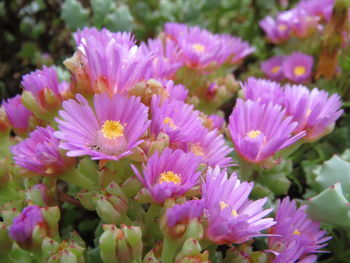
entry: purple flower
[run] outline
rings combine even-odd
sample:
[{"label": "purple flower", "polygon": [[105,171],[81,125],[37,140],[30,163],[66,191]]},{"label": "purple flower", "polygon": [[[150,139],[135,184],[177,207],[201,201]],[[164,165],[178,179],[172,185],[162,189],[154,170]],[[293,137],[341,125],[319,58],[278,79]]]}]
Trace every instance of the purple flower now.
[{"label": "purple flower", "polygon": [[186,203],[180,205],[178,204],[175,205],[171,208],[167,209],[167,224],[170,228],[182,222],[186,222],[194,218],[198,218],[202,215],[204,207],[204,204],[202,200],[192,200],[188,201],[184,202]]},{"label": "purple flower", "polygon": [[338,94],[330,95],[325,91],[315,88],[310,91],[307,87],[299,85],[287,85],[285,88],[285,98],[284,106],[286,110],[286,114],[292,116],[293,121],[297,121],[298,125],[295,132],[305,131],[306,133],[305,139],[312,141],[316,140],[325,135],[331,132],[337,119],[342,115],[343,111],[341,109],[341,100]]},{"label": "purple flower", "polygon": [[223,135],[219,134],[217,130],[208,131],[207,129],[203,129],[199,137],[188,144],[188,151],[193,152],[194,154],[203,158],[202,162],[211,167],[217,166],[224,167],[232,165],[232,158],[227,155],[233,152],[233,149],[227,146]]},{"label": "purple flower", "polygon": [[210,124],[207,128],[211,130],[213,129],[222,130],[224,125],[225,125],[225,119],[219,115],[213,114],[207,117],[210,122]]},{"label": "purple flower", "polygon": [[56,70],[52,67],[48,67],[44,66],[42,70],[36,70],[30,73],[23,76],[21,83],[25,90],[30,91],[33,95],[37,102],[44,108],[57,107],[63,99],[62,95],[60,92],[60,88],[59,84]]},{"label": "purple flower", "polygon": [[197,170],[202,158],[190,153],[186,153],[180,150],[173,151],[167,147],[162,154],[156,153],[150,157],[146,165],[143,165],[143,176],[141,176],[136,167],[132,165],[133,170],[144,186],[151,194],[154,202],[161,204],[168,198],[172,198],[184,195],[189,190],[198,183],[198,179],[200,174]]},{"label": "purple flower", "polygon": [[264,30],[267,36],[268,40],[275,44],[279,44],[284,42],[289,39],[290,33],[290,26],[288,22],[289,21],[277,20],[279,19],[276,20],[270,16],[267,16],[259,22],[260,27]]},{"label": "purple flower", "polygon": [[141,43],[140,48],[140,53],[145,54],[143,55],[148,56],[151,54],[155,54],[152,60],[151,69],[151,78],[166,78],[168,79],[174,77],[177,70],[181,67],[183,63],[179,61],[180,54],[175,42],[169,39],[161,40],[163,39],[149,39],[147,43]]},{"label": "purple flower", "polygon": [[[319,250],[327,245],[326,241],[327,241],[332,237],[325,237],[326,231],[319,231],[320,224],[309,219],[305,211],[307,206],[296,207],[296,203],[293,199],[291,202],[288,196],[281,201],[279,201],[275,219],[277,223],[271,229],[269,233],[277,236],[269,236],[269,246],[271,250],[281,254],[281,259],[290,255],[287,249],[295,250],[299,251],[299,259],[308,256],[313,253],[324,252]],[[292,261],[287,261],[290,262],[296,262],[297,258]],[[280,260],[276,262],[287,262]]]},{"label": "purple flower", "polygon": [[275,153],[291,145],[298,140],[305,136],[305,132],[301,132],[293,136],[292,133],[298,124],[292,121],[292,117],[285,117],[285,110],[282,110],[281,105],[274,105],[273,103],[263,104],[249,100],[245,102],[239,98],[235,107],[229,119],[229,128],[232,139],[235,146],[235,150],[240,156],[242,158],[249,162],[256,163],[260,163],[273,157]]},{"label": "purple flower", "polygon": [[282,72],[282,67],[284,60],[284,56],[275,56],[261,63],[261,69],[266,76],[271,79],[275,81],[280,81],[284,79],[283,70]]},{"label": "purple flower", "polygon": [[66,170],[70,163],[74,162],[73,160],[69,160],[62,156],[58,149],[59,141],[53,134],[54,132],[53,128],[49,126],[45,128],[39,127],[29,134],[29,137],[24,140],[11,148],[16,164],[26,169],[37,173],[41,175],[46,176],[56,175]]},{"label": "purple flower", "polygon": [[225,47],[230,50],[230,54],[229,63],[232,64],[239,64],[242,60],[242,59],[251,54],[255,51],[255,48],[250,46],[251,45],[247,42],[242,40],[241,38],[229,35],[223,34],[218,36],[221,37],[223,42],[225,43]]},{"label": "purple flower", "polygon": [[251,77],[245,82],[241,84],[245,100],[251,100],[263,104],[270,103],[283,105],[284,94],[280,84],[279,83],[263,79],[258,79]]},{"label": "purple flower", "polygon": [[72,156],[91,155],[93,160],[105,159],[114,160],[118,160],[131,154],[133,149],[143,142],[140,138],[146,131],[150,123],[148,119],[148,108],[140,102],[140,98],[134,97],[129,98],[118,93],[111,98],[106,93],[94,96],[94,110],[90,107],[88,101],[79,94],[75,97],[77,101],[73,100],[64,101],[63,106],[64,110],[58,111],[62,119],[55,118],[59,125],[59,131],[55,132],[55,136],[61,139],[60,148],[68,150],[67,155]]},{"label": "purple flower", "polygon": [[9,230],[9,236],[14,240],[19,243],[23,243],[31,240],[32,236],[32,233],[36,225],[41,224],[45,222],[43,217],[39,206],[33,205],[25,208],[24,208],[22,212],[18,217],[14,218],[13,223],[10,227]]},{"label": "purple flower", "polygon": [[13,127],[16,133],[21,134],[28,132],[29,128],[29,121],[30,119],[33,115],[31,111],[30,111],[25,107],[23,105],[21,101],[21,95],[16,95],[16,96],[3,102],[3,106],[8,119],[10,123]]},{"label": "purple flower", "polygon": [[314,63],[313,57],[299,52],[295,52],[290,55],[286,57],[283,63],[283,72],[285,77],[290,80],[296,83],[303,83],[309,80],[312,74],[313,63]]},{"label": "purple flower", "polygon": [[155,138],[160,132],[166,133],[169,137],[171,146],[175,148],[181,148],[184,146],[183,144],[190,142],[198,138],[203,127],[200,120],[198,111],[194,111],[193,106],[177,100],[166,100],[162,103],[160,103],[160,99],[154,96],[152,99],[151,113],[152,117],[152,121],[150,129],[152,134]]},{"label": "purple flower", "polygon": [[296,9],[301,9],[305,11],[307,15],[307,17],[317,16],[327,21],[331,18],[331,16],[334,4],[334,0],[323,0],[321,5],[319,1],[315,0],[303,0],[298,3]]},{"label": "purple flower", "polygon": [[86,72],[91,83],[92,89],[96,93],[106,92],[110,95],[117,93],[125,93],[137,83],[149,77],[152,60],[152,56],[141,53],[138,46],[133,45],[133,39],[131,35],[127,33],[112,33],[107,30],[95,31],[91,35],[88,30],[82,32],[80,37],[76,37],[77,41],[81,45],[77,48],[82,52]]},{"label": "purple flower", "polygon": [[262,218],[272,211],[272,209],[263,210],[263,207],[268,198],[261,199],[254,201],[249,200],[248,197],[251,192],[253,187],[253,183],[243,182],[239,181],[236,174],[232,174],[229,178],[225,170],[221,172],[218,166],[215,169],[209,168],[207,173],[205,182],[202,186],[202,198],[205,203],[205,208],[204,212],[207,222],[207,227],[205,231],[205,237],[216,244],[221,244],[242,243],[247,241],[256,236],[262,236],[261,231],[271,226],[275,223],[272,218]]}]

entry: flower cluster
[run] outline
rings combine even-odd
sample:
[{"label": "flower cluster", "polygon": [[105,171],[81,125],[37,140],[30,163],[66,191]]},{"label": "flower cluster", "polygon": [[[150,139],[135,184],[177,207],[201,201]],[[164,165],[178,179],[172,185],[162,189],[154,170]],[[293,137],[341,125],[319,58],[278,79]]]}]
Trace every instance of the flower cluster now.
[{"label": "flower cluster", "polygon": [[[256,190],[262,183],[253,183],[244,170],[270,169],[286,156],[285,152],[302,143],[316,140],[329,133],[342,113],[340,97],[315,88],[311,90],[304,86],[284,85],[269,80],[249,78],[240,85],[242,98],[238,98],[227,123],[219,108],[240,86],[231,73],[254,48],[239,38],[177,23],[166,23],[164,30],[157,39],[151,39],[138,45],[131,32],[111,32],[106,29],[85,28],[75,33],[76,50],[73,56],[64,62],[71,74],[70,82],[59,81],[55,68],[44,67],[22,77],[23,94],[3,102],[0,121],[1,133],[9,143],[7,151],[0,151],[2,160],[8,168],[0,170],[0,193],[1,217],[5,221],[0,226],[0,246],[11,247],[14,241],[25,251],[30,251],[41,262],[84,262],[85,254],[85,247],[77,233],[71,233],[69,240],[61,240],[59,233],[60,211],[64,217],[68,208],[61,204],[67,202],[79,207],[79,211],[89,210],[99,224],[95,234],[99,244],[97,251],[104,262],[182,262],[186,259],[209,263],[209,251],[204,251],[207,245],[215,246],[224,245],[250,248],[243,257],[255,263],[252,242],[255,237],[268,237],[270,249],[258,251],[269,262],[294,262],[318,252],[328,239],[319,230],[319,225],[308,220],[303,207],[296,210],[295,203],[286,199],[280,204],[275,219],[269,216],[274,211],[267,195],[257,195]],[[295,53],[285,58],[277,57],[273,63],[265,62],[264,66],[275,80],[286,78],[294,82],[309,81],[313,62],[307,55]],[[236,251],[234,258],[240,260],[240,252]],[[227,260],[233,257],[228,249]]]}]

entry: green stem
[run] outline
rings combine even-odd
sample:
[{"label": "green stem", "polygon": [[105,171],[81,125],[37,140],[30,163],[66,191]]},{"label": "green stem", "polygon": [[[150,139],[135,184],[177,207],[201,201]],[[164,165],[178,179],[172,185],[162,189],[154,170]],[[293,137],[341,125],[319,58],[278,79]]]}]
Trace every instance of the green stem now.
[{"label": "green stem", "polygon": [[150,206],[145,216],[145,223],[149,225],[155,224],[155,218],[160,214],[161,206],[154,204],[150,204]]},{"label": "green stem", "polygon": [[240,178],[244,181],[251,181],[254,169],[253,168],[253,164],[251,164],[247,162],[241,158],[239,160]]},{"label": "green stem", "polygon": [[66,182],[88,190],[93,190],[97,189],[97,185],[91,180],[77,171],[76,169],[72,169],[64,173],[59,176],[59,179],[66,181]]},{"label": "green stem", "polygon": [[161,262],[164,263],[172,263],[178,246],[176,242],[173,241],[168,239],[165,237],[164,239],[162,251],[161,258]]}]

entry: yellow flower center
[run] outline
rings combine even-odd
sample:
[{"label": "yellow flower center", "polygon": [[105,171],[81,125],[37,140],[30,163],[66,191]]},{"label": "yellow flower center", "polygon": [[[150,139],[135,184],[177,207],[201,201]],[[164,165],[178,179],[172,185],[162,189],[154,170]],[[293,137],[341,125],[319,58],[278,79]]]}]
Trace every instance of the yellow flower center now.
[{"label": "yellow flower center", "polygon": [[280,70],[280,66],[276,66],[272,68],[271,71],[273,73],[278,73]]},{"label": "yellow flower center", "polygon": [[259,130],[251,130],[251,131],[247,133],[247,136],[252,139],[256,138],[257,137],[261,134],[261,131]]},{"label": "yellow flower center", "polygon": [[233,209],[231,212],[231,215],[235,217],[239,216],[238,215],[237,210]]},{"label": "yellow flower center", "polygon": [[173,119],[169,118],[171,117],[167,117],[165,118],[164,118],[163,122],[165,123],[163,124],[168,124],[171,128],[175,130],[176,128],[177,130],[177,127],[174,123]]},{"label": "yellow flower center", "polygon": [[197,43],[195,44],[193,44],[192,47],[196,52],[200,52],[201,53],[205,51],[205,46],[201,44]]},{"label": "yellow flower center", "polygon": [[105,121],[102,127],[102,133],[105,138],[110,139],[115,139],[124,135],[124,126],[118,121],[106,120],[108,121]]},{"label": "yellow flower center", "polygon": [[176,184],[180,184],[181,182],[181,177],[177,174],[171,171],[166,171],[168,172],[164,172],[160,174],[160,178],[159,181],[160,183],[167,182],[167,183],[172,182]]},{"label": "yellow flower center", "polygon": [[307,69],[303,66],[298,66],[294,68],[294,75],[299,76],[301,76],[305,74],[306,70]]},{"label": "yellow flower center", "polygon": [[301,235],[300,231],[297,229],[295,229],[293,233],[293,235]]},{"label": "yellow flower center", "polygon": [[229,206],[226,202],[222,201],[220,201],[220,207],[222,210]]},{"label": "yellow flower center", "polygon": [[203,148],[198,144],[192,144],[191,147],[190,146],[192,152],[197,156],[204,156]]},{"label": "yellow flower center", "polygon": [[287,28],[287,26],[282,24],[281,23],[278,27],[279,30],[281,31],[285,31]]}]

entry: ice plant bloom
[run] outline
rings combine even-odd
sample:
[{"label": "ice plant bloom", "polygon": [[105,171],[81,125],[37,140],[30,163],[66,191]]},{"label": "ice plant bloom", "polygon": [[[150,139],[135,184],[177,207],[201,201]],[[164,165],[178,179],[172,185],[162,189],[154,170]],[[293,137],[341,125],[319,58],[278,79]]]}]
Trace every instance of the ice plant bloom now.
[{"label": "ice plant bloom", "polygon": [[21,95],[16,95],[16,96],[3,102],[3,105],[7,118],[14,129],[16,133],[20,134],[28,132],[29,128],[29,121],[31,117],[32,116],[33,116],[32,112],[30,111],[25,107],[23,105],[21,101]]},{"label": "ice plant bloom", "polygon": [[143,175],[140,174],[136,167],[132,166],[133,169],[136,175],[143,184],[146,189],[150,192],[154,202],[161,204],[168,198],[174,198],[183,195],[194,186],[198,183],[198,179],[200,174],[197,170],[202,158],[197,156],[192,153],[186,153],[181,150],[172,151],[171,149],[167,148],[160,155],[158,152],[151,156],[148,161],[143,167]]},{"label": "ice plant bloom", "polygon": [[213,169],[209,167],[206,177],[205,182],[202,186],[202,199],[205,203],[204,217],[207,222],[207,227],[205,231],[205,238],[217,244],[230,244],[234,243],[239,244],[247,241],[254,237],[264,235],[260,232],[270,227],[275,223],[272,218],[263,218],[273,210],[262,208],[268,199],[265,198],[254,201],[249,200],[248,197],[251,192],[253,187],[253,183],[244,182],[240,182],[236,174],[231,174],[230,178],[225,170],[221,171],[218,166]]},{"label": "ice plant bloom", "polygon": [[16,164],[26,169],[44,176],[56,175],[61,173],[71,166],[71,164],[75,161],[60,154],[58,146],[60,141],[53,135],[54,131],[52,127],[49,126],[45,128],[41,127],[37,128],[29,134],[29,137],[24,140],[11,148]]},{"label": "ice plant bloom", "polygon": [[314,63],[313,57],[299,52],[295,52],[290,55],[286,57],[283,63],[283,72],[285,77],[290,80],[296,83],[303,83],[309,80],[312,74],[313,63]]},{"label": "ice plant bloom", "polygon": [[181,101],[175,100],[166,100],[161,103],[159,97],[158,99],[155,95],[152,99],[151,111],[152,119],[151,127],[150,128],[152,137],[156,137],[161,131],[165,133],[169,136],[170,140],[171,147],[178,148],[183,148],[185,143],[191,142],[200,136],[200,133],[203,128],[199,115],[199,111],[194,111],[194,107]]},{"label": "ice plant bloom", "polygon": [[30,73],[23,76],[21,83],[24,89],[32,93],[37,102],[45,109],[49,109],[53,107],[58,107],[63,99],[63,97],[60,91],[60,85],[57,74],[56,70],[52,67],[48,67],[44,66],[42,70],[36,70]]},{"label": "ice plant bloom", "polygon": [[241,83],[242,88],[245,100],[250,100],[258,102],[263,104],[271,102],[275,104],[279,104],[282,105],[284,98],[284,94],[280,84],[279,83],[263,79],[258,79],[251,77],[245,82]]},{"label": "ice plant bloom", "polygon": [[195,218],[199,218],[202,215],[204,207],[204,202],[201,200],[191,200],[187,201],[183,204],[177,204],[167,210],[167,224],[170,228],[180,223],[189,221],[190,220]]},{"label": "ice plant bloom", "polygon": [[259,22],[260,27],[264,30],[267,36],[268,40],[275,44],[279,44],[284,42],[289,39],[290,33],[290,26],[288,22],[289,21],[284,21],[279,19],[275,19],[271,16],[267,16]]},{"label": "ice plant bloom", "polygon": [[242,158],[251,163],[260,163],[273,157],[275,153],[291,145],[304,136],[305,136],[305,132],[303,131],[293,136],[292,133],[298,124],[292,121],[292,117],[286,117],[285,112],[280,105],[276,105],[272,103],[262,104],[258,102],[254,102],[249,100],[245,102],[239,98],[229,120],[229,128],[232,140],[235,146],[235,150],[240,156]]},{"label": "ice plant bloom", "polygon": [[78,94],[75,100],[63,101],[63,110],[58,112],[62,119],[57,118],[59,130],[54,135],[63,141],[59,145],[63,149],[68,150],[67,156],[75,156],[90,155],[93,160],[105,159],[118,160],[131,154],[133,149],[142,143],[141,137],[146,131],[150,123],[148,119],[148,108],[140,102],[140,98],[134,97],[129,98],[120,94],[110,97],[106,93],[95,95],[93,102],[94,105],[92,109],[87,100],[82,96]]},{"label": "ice plant bloom", "polygon": [[275,56],[271,58],[262,62],[261,65],[261,69],[266,76],[270,79],[276,81],[280,81],[284,79],[284,77],[282,69],[282,65],[284,61],[284,56]]},{"label": "ice plant bloom", "polygon": [[198,156],[200,156],[203,158],[202,163],[212,167],[217,166],[224,167],[229,166],[233,164],[232,158],[228,155],[234,150],[226,145],[224,137],[222,134],[218,134],[217,130],[208,131],[207,129],[203,129],[198,139],[192,140],[188,145],[188,150]]},{"label": "ice plant bloom", "polygon": [[230,50],[230,56],[227,62],[230,64],[236,65],[240,63],[245,57],[251,54],[255,51],[255,48],[250,46],[251,45],[247,42],[238,37],[225,34],[222,34],[218,36],[221,37],[223,42],[225,43],[225,47]]},{"label": "ice plant bloom", "polygon": [[20,215],[15,218],[14,217],[13,224],[10,226],[9,231],[9,236],[14,240],[19,243],[23,243],[27,242],[31,240],[33,231],[36,225],[45,223],[44,219],[39,206],[33,205],[32,205],[23,209],[23,210]]},{"label": "ice plant bloom", "polygon": [[331,132],[337,119],[342,115],[343,111],[341,109],[341,100],[339,95],[337,94],[330,95],[325,91],[315,88],[310,91],[307,87],[299,85],[287,85],[285,88],[285,93],[284,106],[286,110],[286,114],[292,116],[293,120],[299,124],[294,132],[306,131],[305,140],[314,141]]},{"label": "ice plant bloom", "polygon": [[[298,244],[298,248],[302,250],[299,258],[302,258],[314,253],[324,252],[319,250],[327,245],[326,241],[328,241],[331,237],[325,236],[326,232],[324,231],[320,231],[320,223],[310,220],[305,211],[307,206],[296,207],[296,202],[287,197],[280,201],[279,200],[275,220],[277,223],[270,229],[269,233],[280,236],[269,236],[269,248],[279,254],[285,254],[285,249],[290,248],[291,244]],[[295,261],[287,261],[291,263]]]},{"label": "ice plant bloom", "polygon": [[[82,53],[81,62],[76,64],[83,64],[83,68],[80,66],[73,66],[69,68],[73,71],[77,71],[76,78],[86,78],[90,81],[91,89],[96,93],[107,92],[110,96],[116,93],[125,93],[137,83],[149,77],[150,66],[152,62],[152,58],[151,54],[146,56],[139,51],[139,47],[133,44],[133,38],[130,34],[116,33],[112,33],[107,30],[97,31],[97,29],[91,35],[89,31],[81,32],[82,36],[76,36],[77,42],[79,43],[78,52]],[[75,64],[72,60],[69,64]],[[85,72],[85,75],[80,72]]]}]

